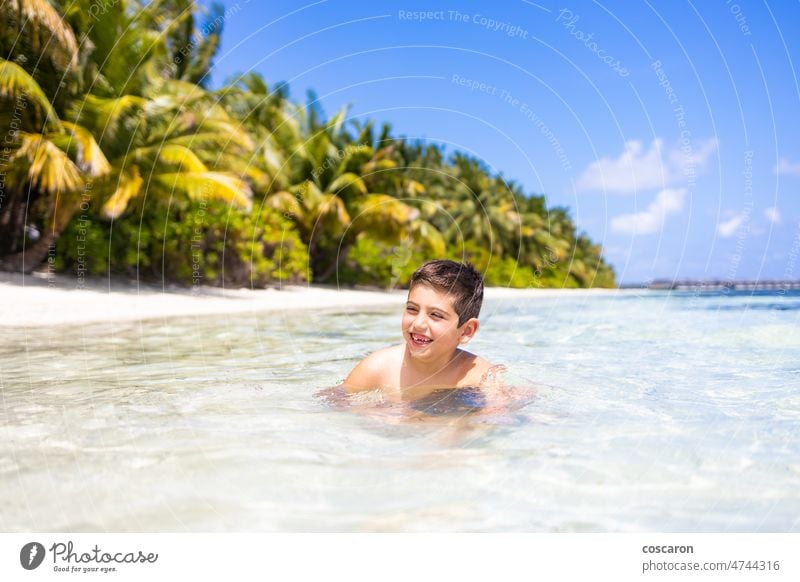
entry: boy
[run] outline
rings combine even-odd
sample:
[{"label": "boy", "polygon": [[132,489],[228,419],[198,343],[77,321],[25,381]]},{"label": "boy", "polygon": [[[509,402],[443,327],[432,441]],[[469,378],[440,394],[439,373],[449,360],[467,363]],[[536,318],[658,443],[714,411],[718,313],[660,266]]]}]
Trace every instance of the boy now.
[{"label": "boy", "polygon": [[476,387],[480,385],[492,367],[489,362],[460,348],[474,337],[479,328],[478,318],[483,298],[483,278],[471,265],[447,260],[435,260],[425,264],[412,275],[407,301],[402,321],[403,344],[382,349],[369,355],[353,369],[341,386],[349,393],[381,388],[400,401],[419,400],[445,389]]}]

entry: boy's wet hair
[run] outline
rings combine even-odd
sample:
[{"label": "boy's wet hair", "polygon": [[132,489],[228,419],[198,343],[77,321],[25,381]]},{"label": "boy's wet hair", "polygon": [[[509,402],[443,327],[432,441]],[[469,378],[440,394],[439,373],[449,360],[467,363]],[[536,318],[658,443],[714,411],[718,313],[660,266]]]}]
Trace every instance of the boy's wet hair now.
[{"label": "boy's wet hair", "polygon": [[426,284],[437,290],[453,296],[454,300],[454,308],[459,317],[458,326],[462,326],[467,320],[478,317],[482,306],[484,285],[482,275],[469,263],[461,263],[450,260],[435,260],[426,263],[416,270],[410,280],[409,291],[419,284]]}]

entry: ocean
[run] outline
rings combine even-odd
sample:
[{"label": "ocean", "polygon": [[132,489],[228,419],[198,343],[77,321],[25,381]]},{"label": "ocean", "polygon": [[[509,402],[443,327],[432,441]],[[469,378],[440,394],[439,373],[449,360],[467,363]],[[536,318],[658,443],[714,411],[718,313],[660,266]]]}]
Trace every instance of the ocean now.
[{"label": "ocean", "polygon": [[5,330],[0,369],[0,426],[0,525],[3,531],[121,531],[125,532],[268,531],[668,532],[795,532],[800,530],[800,294],[796,292],[664,292],[627,290],[609,294],[577,293],[487,300],[481,315],[482,326],[469,350],[508,368],[505,381],[527,395],[509,410],[480,414],[470,412],[410,419],[368,399],[334,402],[315,394],[336,384],[370,351],[401,341],[398,310],[281,312]]}]

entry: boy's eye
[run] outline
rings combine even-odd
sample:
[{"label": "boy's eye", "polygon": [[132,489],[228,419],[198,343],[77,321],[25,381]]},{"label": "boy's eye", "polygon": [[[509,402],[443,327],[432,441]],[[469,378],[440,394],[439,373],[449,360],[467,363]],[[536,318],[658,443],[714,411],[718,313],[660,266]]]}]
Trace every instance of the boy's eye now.
[{"label": "boy's eye", "polygon": [[432,313],[432,317],[439,319],[441,319],[443,316],[441,314],[437,313]]}]

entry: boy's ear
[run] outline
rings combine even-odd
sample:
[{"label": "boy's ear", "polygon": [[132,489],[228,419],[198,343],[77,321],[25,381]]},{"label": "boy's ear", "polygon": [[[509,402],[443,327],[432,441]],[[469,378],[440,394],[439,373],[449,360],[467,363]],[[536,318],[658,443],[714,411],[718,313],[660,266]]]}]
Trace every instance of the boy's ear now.
[{"label": "boy's ear", "polygon": [[459,340],[460,343],[466,343],[471,340],[478,330],[480,325],[477,318],[471,318],[462,325]]}]

